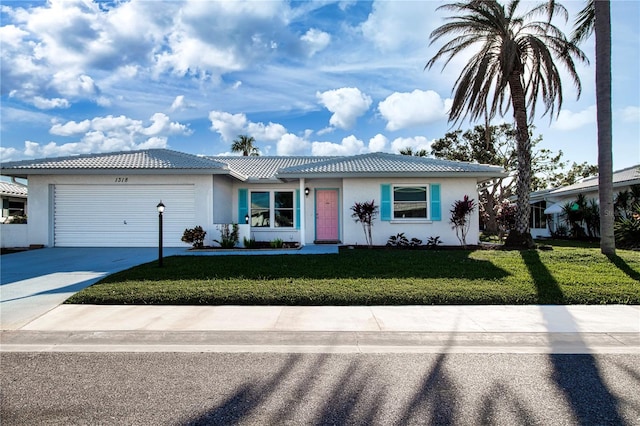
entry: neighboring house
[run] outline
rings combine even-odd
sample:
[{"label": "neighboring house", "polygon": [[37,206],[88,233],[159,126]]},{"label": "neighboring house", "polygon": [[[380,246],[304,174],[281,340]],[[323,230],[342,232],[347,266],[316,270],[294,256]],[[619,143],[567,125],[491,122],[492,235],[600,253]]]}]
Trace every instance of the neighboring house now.
[{"label": "neighboring house", "polygon": [[0,181],[0,197],[2,205],[2,213],[0,219],[0,223],[4,223],[11,222],[16,217],[23,217],[27,215],[27,186],[16,182],[8,182]]},{"label": "neighboring house", "polygon": [[[374,153],[344,157],[205,157],[161,149],[146,150],[1,163],[0,172],[4,175],[29,179],[29,243],[50,246],[156,246],[158,242],[158,215],[156,207],[160,200],[166,207],[164,214],[164,246],[182,246],[181,237],[184,229],[200,225],[208,232],[206,245],[217,236],[216,224],[238,223],[249,229],[251,237],[258,241],[271,241],[277,238],[302,244],[327,243],[364,244],[365,240],[361,225],[351,217],[351,206],[356,202],[375,200],[381,211],[373,224],[373,244],[384,245],[390,236],[403,232],[409,238],[415,237],[424,240],[431,236],[439,236],[445,245],[459,245],[449,222],[449,211],[453,203],[467,195],[477,199],[477,182],[506,175],[499,167],[383,153]],[[473,215],[468,242],[478,242],[478,210]]]},{"label": "neighboring house", "polygon": [[[563,215],[563,206],[568,203],[574,202],[579,194],[583,194],[587,200],[595,199],[599,203],[598,184],[598,176],[583,179],[572,185],[531,193],[530,197],[531,213],[531,232],[534,237],[547,237],[557,230],[559,225],[566,225]],[[631,186],[640,184],[640,165],[638,165],[613,172],[614,198],[619,192],[629,190]]]}]

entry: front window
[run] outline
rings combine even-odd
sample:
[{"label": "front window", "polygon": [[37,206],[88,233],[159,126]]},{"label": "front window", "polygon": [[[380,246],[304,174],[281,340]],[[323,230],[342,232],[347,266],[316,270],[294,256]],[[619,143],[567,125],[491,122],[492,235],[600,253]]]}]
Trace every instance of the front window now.
[{"label": "front window", "polygon": [[270,192],[251,192],[251,227],[270,227]]},{"label": "front window", "polygon": [[291,191],[257,191],[251,193],[251,226],[259,228],[261,227],[268,228],[272,227],[283,228],[294,228],[294,193]]},{"label": "front window", "polygon": [[397,186],[393,188],[393,215],[394,219],[408,219],[421,218],[423,219],[428,217],[427,208],[427,186]]}]

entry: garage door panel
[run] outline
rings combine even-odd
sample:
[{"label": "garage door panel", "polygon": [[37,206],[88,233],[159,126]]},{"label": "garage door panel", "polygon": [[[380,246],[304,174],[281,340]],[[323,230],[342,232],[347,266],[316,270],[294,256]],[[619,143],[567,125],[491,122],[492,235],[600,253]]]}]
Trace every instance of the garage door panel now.
[{"label": "garage door panel", "polygon": [[163,238],[165,246],[180,246],[185,244],[180,241],[184,229],[195,225],[195,201],[193,185],[56,185],[54,200],[55,207],[54,220],[55,246],[111,246],[152,247],[158,245],[158,215],[156,206],[161,199],[167,207],[163,216]]}]

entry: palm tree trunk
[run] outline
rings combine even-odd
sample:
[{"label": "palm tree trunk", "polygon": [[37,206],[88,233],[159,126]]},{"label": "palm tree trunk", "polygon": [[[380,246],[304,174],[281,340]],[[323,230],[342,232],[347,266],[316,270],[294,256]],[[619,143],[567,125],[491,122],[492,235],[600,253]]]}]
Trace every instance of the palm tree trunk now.
[{"label": "palm tree trunk", "polygon": [[516,137],[518,164],[517,171],[518,175],[516,187],[517,205],[516,229],[511,231],[505,243],[508,248],[531,248],[535,247],[530,231],[529,224],[530,214],[529,197],[531,185],[531,144],[527,121],[527,114],[524,89],[521,80],[521,75],[517,72],[513,72],[509,78],[509,85],[516,127]]},{"label": "palm tree trunk", "polygon": [[598,140],[599,193],[601,253],[608,255],[615,255],[614,219],[613,196],[612,126],[611,95],[611,39],[610,0],[595,0],[595,17],[596,83],[597,118]]}]

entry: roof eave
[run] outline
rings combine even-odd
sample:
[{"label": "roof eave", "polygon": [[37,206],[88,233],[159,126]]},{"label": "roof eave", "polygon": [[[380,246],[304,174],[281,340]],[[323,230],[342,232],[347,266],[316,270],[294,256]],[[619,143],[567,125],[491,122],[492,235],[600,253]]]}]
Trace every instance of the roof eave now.
[{"label": "roof eave", "polygon": [[[599,187],[597,184],[585,187],[572,189],[566,189],[564,190],[558,189],[551,192],[547,195],[555,196],[559,196],[574,195],[585,192],[598,191]],[[632,180],[622,181],[613,183],[613,189],[629,186],[638,185],[640,184],[640,179],[634,179]]]},{"label": "roof eave", "polygon": [[110,168],[106,169],[94,168],[53,168],[49,169],[39,168],[22,168],[18,169],[0,169],[0,174],[6,176],[22,178],[28,178],[29,175],[116,175],[120,174],[143,175],[175,175],[179,174],[196,175],[231,174],[229,170],[225,169],[195,169],[185,168],[165,169],[151,168],[147,169],[125,168]]},{"label": "roof eave", "polygon": [[485,180],[508,176],[508,173],[497,172],[416,172],[396,171],[398,172],[336,172],[328,173],[324,172],[302,173],[277,173],[275,178],[286,181],[304,178],[309,179],[344,178],[398,178],[402,177],[419,178],[459,178],[461,177],[481,179]]}]

